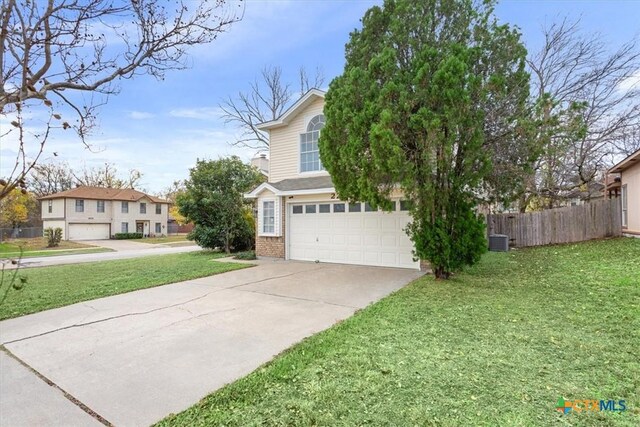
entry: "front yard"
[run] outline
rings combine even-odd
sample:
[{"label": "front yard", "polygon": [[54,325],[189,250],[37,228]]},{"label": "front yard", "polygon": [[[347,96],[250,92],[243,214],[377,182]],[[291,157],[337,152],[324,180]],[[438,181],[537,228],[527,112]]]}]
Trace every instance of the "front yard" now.
[{"label": "front yard", "polygon": [[[161,421],[161,426],[250,425],[522,425],[640,426],[640,239],[615,239],[604,241],[486,254],[480,264],[442,283],[426,276],[342,323],[299,344],[246,377],[214,393],[186,411]],[[554,409],[559,399],[626,400],[626,412],[573,412],[563,415]]]},{"label": "front yard", "polygon": [[[227,255],[208,251],[178,254],[161,255],[130,259],[60,266],[20,269],[18,276],[27,277],[27,284],[20,290],[10,290],[5,301],[0,306],[0,320],[37,312],[93,299],[127,292],[221,273],[246,267],[246,264],[217,262],[213,260]],[[5,280],[12,274],[12,270],[6,270],[4,274]],[[6,283],[2,288],[3,293],[6,288]]]},{"label": "front yard", "polygon": [[58,247],[47,248],[47,240],[41,237],[36,238],[10,239],[0,243],[0,259],[15,258],[19,257],[21,247],[23,251],[23,257],[34,257],[89,253],[108,252],[112,250],[72,241],[61,241]]}]

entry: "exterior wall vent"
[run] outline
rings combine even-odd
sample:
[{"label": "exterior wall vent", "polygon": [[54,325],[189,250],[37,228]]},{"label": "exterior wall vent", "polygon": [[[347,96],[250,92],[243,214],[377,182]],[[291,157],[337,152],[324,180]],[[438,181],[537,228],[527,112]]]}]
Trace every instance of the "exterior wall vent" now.
[{"label": "exterior wall vent", "polygon": [[499,234],[489,235],[489,251],[509,251],[509,238],[507,235]]}]

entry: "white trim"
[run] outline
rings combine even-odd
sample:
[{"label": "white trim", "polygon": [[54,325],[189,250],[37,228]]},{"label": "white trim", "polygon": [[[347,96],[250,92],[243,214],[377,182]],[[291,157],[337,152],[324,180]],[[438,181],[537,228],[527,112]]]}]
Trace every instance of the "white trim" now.
[{"label": "white trim", "polygon": [[279,119],[258,124],[256,128],[260,130],[267,130],[288,124],[298,110],[307,106],[313,97],[319,97],[324,99],[325,95],[325,92],[315,88],[310,90],[305,94],[288,109],[283,113]]},{"label": "white trim", "polygon": [[[281,237],[282,220],[280,198],[278,197],[266,197],[260,199],[258,205],[258,236],[271,237]],[[273,202],[274,216],[274,232],[264,232],[264,202]]]},{"label": "white trim", "polygon": [[307,195],[329,193],[334,193],[336,192],[334,187],[326,188],[311,189],[301,190],[292,190],[282,191],[277,189],[268,183],[263,183],[251,192],[249,193],[245,193],[243,197],[250,199],[254,199],[259,197],[259,194],[265,190],[269,190],[276,196]]}]

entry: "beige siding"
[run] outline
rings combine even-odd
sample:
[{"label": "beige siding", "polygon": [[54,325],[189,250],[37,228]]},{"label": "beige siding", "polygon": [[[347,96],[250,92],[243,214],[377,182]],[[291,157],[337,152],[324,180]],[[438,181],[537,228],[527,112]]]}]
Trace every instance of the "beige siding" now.
[{"label": "beige siding", "polygon": [[[43,230],[49,228],[60,228],[62,231],[62,239],[67,241],[66,224],[64,220],[50,220],[44,219],[43,222]],[[45,204],[46,205],[46,201],[43,201]]]},{"label": "beige siding", "polygon": [[309,176],[328,175],[328,172],[299,173],[299,146],[300,134],[306,131],[306,126],[309,120],[315,116],[323,112],[324,99],[317,99],[292,119],[289,125],[270,130],[270,149],[269,182],[277,182],[285,179]]},{"label": "beige siding", "polygon": [[633,166],[621,173],[621,184],[627,186],[627,204],[628,214],[627,212],[628,223],[626,231],[637,233],[640,233],[640,164]]},{"label": "beige siding", "polygon": [[[109,223],[111,219],[111,201],[105,201],[105,207],[104,212],[97,212],[97,201],[88,199],[74,199],[70,198],[66,200],[66,218],[68,223]],[[84,208],[83,212],[76,212],[76,200],[84,200]]]},{"label": "beige siding", "polygon": [[[43,220],[50,219],[60,219],[64,218],[65,214],[64,203],[64,199],[56,199],[52,200],[51,199],[47,200],[41,200],[41,211]],[[51,212],[49,212],[49,206],[51,206]]]}]

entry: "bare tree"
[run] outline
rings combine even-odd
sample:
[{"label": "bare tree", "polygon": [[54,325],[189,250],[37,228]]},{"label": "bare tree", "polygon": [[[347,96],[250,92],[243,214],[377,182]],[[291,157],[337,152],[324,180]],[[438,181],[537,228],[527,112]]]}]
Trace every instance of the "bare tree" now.
[{"label": "bare tree", "polygon": [[84,167],[80,172],[71,171],[73,177],[78,185],[85,186],[113,188],[135,188],[142,178],[142,173],[135,169],[128,170],[128,175],[122,178],[118,175],[118,170],[113,164],[105,163],[103,167],[96,167],[90,168]]},{"label": "bare tree", "polygon": [[640,124],[640,87],[629,82],[640,69],[640,51],[637,39],[633,40],[612,51],[600,34],[585,34],[580,31],[579,22],[566,19],[543,29],[544,37],[543,47],[528,59],[537,114],[537,138],[542,153],[528,182],[527,192],[522,201],[520,208],[525,209],[532,197],[545,199],[547,207],[553,207],[567,192],[595,181],[611,155],[621,143],[621,139],[628,138]]},{"label": "bare tree", "polygon": [[[268,149],[269,145],[268,135],[257,128],[257,124],[277,119],[291,103],[293,94],[290,83],[284,83],[281,68],[268,66],[262,69],[260,77],[250,84],[250,90],[246,92],[240,92],[235,99],[230,97],[220,105],[225,123],[231,123],[237,125],[242,131],[241,137],[236,141],[232,141],[233,145],[247,147],[260,150]],[[319,67],[312,78],[302,66],[299,70],[299,92],[301,96],[310,89],[322,86],[324,78]]]},{"label": "bare tree", "polygon": [[38,161],[52,132],[58,129],[72,129],[86,146],[87,133],[95,123],[96,108],[105,102],[105,96],[118,92],[118,81],[146,73],[161,80],[168,70],[187,68],[186,54],[189,47],[211,42],[232,23],[241,19],[242,7],[237,11],[227,6],[225,0],[177,0],[170,5],[163,0],[137,0],[114,2],[102,0],[37,1],[3,0],[0,18],[0,115],[11,124],[0,136],[6,140],[11,133],[16,142],[18,155],[0,199],[17,186],[26,187],[25,177]]},{"label": "bare tree", "polygon": [[75,179],[72,171],[68,163],[64,162],[57,163],[55,162],[48,162],[34,165],[28,177],[27,182],[28,190],[33,193],[36,197],[41,197],[59,192],[68,190],[74,188]]}]

